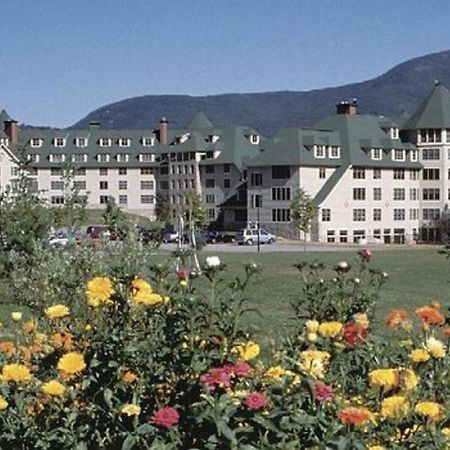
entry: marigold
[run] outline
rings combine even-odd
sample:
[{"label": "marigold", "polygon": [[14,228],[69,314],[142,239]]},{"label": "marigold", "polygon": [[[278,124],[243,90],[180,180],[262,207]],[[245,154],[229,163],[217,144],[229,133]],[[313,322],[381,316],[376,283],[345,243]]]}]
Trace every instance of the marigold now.
[{"label": "marigold", "polygon": [[417,414],[429,419],[433,421],[438,420],[441,414],[442,410],[442,406],[435,402],[423,401],[425,402],[420,402],[415,406],[414,410]]},{"label": "marigold", "polygon": [[36,323],[32,320],[28,320],[23,323],[22,328],[25,334],[29,334],[35,329],[36,325]]},{"label": "marigold", "polygon": [[441,429],[441,433],[446,437],[446,439],[450,440],[450,429],[449,427],[445,427]]},{"label": "marigold", "polygon": [[395,395],[390,397],[385,398],[381,403],[381,409],[380,413],[383,418],[401,418],[407,415],[409,408],[409,403],[407,399],[403,396],[399,395]]},{"label": "marigold", "polygon": [[16,351],[16,347],[14,343],[11,341],[2,341],[4,342],[0,342],[0,352],[8,354],[11,354],[15,352]]},{"label": "marigold", "polygon": [[73,347],[73,337],[71,333],[67,333],[61,332],[63,333],[55,333],[51,338],[53,345],[57,348],[63,348],[68,351],[70,351]]},{"label": "marigold", "polygon": [[278,365],[279,366],[274,366],[270,368],[264,373],[264,377],[270,379],[268,380],[276,381],[280,381],[285,374],[286,374],[286,370],[280,366]]},{"label": "marigold", "polygon": [[133,295],[132,294],[131,301],[136,304],[140,304],[144,305],[151,306],[164,302],[166,299],[165,297],[158,293],[151,292],[145,291],[140,291]]},{"label": "marigold", "polygon": [[398,370],[394,369],[375,369],[369,373],[369,382],[372,388],[381,388],[387,391],[398,387],[399,383],[399,375]]},{"label": "marigold", "polygon": [[324,322],[319,325],[318,332],[321,336],[326,337],[334,337],[338,336],[341,332],[343,328],[343,326],[341,322],[335,321],[331,321],[329,322]]},{"label": "marigold", "polygon": [[368,423],[374,421],[374,416],[367,407],[348,407],[339,412],[339,418],[345,423],[349,425],[360,426]]},{"label": "marigold", "polygon": [[61,304],[57,304],[50,307],[45,310],[45,313],[48,318],[53,319],[64,317],[68,315],[69,315],[70,311],[68,307],[66,306]]},{"label": "marigold", "polygon": [[133,372],[129,371],[128,371],[123,374],[122,379],[125,382],[130,384],[136,381],[138,378]]},{"label": "marigold", "polygon": [[96,277],[88,281],[86,290],[87,302],[89,306],[94,307],[98,307],[107,304],[111,303],[111,297],[115,292],[112,281],[106,277]]},{"label": "marigold", "polygon": [[440,341],[432,336],[426,340],[425,344],[425,348],[432,357],[438,359],[444,358],[446,353],[446,346]]},{"label": "marigold", "polygon": [[319,326],[319,322],[316,320],[307,320],[305,324],[306,330],[310,333],[317,333]]},{"label": "marigold", "polygon": [[58,381],[56,380],[52,380],[43,384],[41,387],[42,392],[48,395],[55,396],[60,396],[64,394],[66,390],[66,387]]},{"label": "marigold", "polygon": [[409,355],[409,358],[415,363],[419,363],[428,361],[431,357],[429,353],[426,350],[422,349],[413,349]]},{"label": "marigold", "polygon": [[367,448],[367,450],[385,450],[387,449],[383,446],[379,445],[369,445]]},{"label": "marigold", "polygon": [[444,316],[435,308],[431,306],[425,306],[419,308],[415,310],[415,314],[424,322],[428,325],[443,325],[446,320]]},{"label": "marigold", "polygon": [[389,327],[394,328],[410,329],[412,326],[412,322],[410,321],[408,312],[405,310],[394,310],[386,317],[386,323]]},{"label": "marigold", "polygon": [[3,381],[24,382],[30,380],[32,376],[28,367],[24,365],[18,364],[10,364],[4,366],[0,378]]},{"label": "marigold", "polygon": [[416,388],[418,384],[418,379],[414,371],[410,369],[404,369],[401,373],[402,381],[404,385],[407,390],[412,390]]},{"label": "marigold", "polygon": [[132,404],[126,404],[122,406],[121,411],[122,414],[126,414],[128,416],[136,416],[140,414],[141,410],[141,409],[138,405]]},{"label": "marigold", "polygon": [[86,365],[83,354],[75,352],[69,352],[61,357],[57,364],[57,368],[63,372],[67,374],[75,374],[82,371],[86,368]]},{"label": "marigold", "polygon": [[300,360],[299,365],[302,372],[315,378],[323,378],[328,363],[331,355],[328,352],[315,350],[306,350],[300,353]]},{"label": "marigold", "polygon": [[234,346],[232,350],[233,353],[237,353],[240,359],[247,361],[255,358],[259,355],[260,351],[260,346],[256,343],[252,341],[248,341],[248,342],[238,345]]},{"label": "marigold", "polygon": [[365,342],[367,338],[368,332],[367,328],[358,323],[347,323],[344,327],[343,335],[343,339],[345,343],[349,346],[355,346],[361,344]]},{"label": "marigold", "polygon": [[5,398],[4,397],[0,395],[0,411],[5,410],[8,406],[9,405]]}]

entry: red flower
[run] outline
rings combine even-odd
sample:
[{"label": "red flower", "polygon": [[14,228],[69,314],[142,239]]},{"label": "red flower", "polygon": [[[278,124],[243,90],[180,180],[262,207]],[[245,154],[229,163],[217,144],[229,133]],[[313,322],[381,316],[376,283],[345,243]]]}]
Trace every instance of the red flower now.
[{"label": "red flower", "polygon": [[369,261],[373,255],[372,251],[366,248],[363,249],[359,251],[359,253],[360,256],[363,261]]},{"label": "red flower", "polygon": [[314,383],[314,395],[315,399],[321,402],[327,401],[331,401],[333,397],[333,390],[332,386],[330,386],[322,382],[318,381]]},{"label": "red flower", "polygon": [[265,407],[267,403],[267,399],[265,395],[261,393],[255,392],[248,394],[245,399],[244,402],[249,408],[254,410],[257,411]]},{"label": "red flower", "polygon": [[343,335],[343,339],[346,344],[350,346],[355,346],[366,341],[367,335],[367,329],[360,324],[356,323],[347,323],[344,327]]},{"label": "red flower", "polygon": [[157,425],[168,429],[179,422],[179,417],[180,417],[178,412],[175,408],[171,407],[166,407],[159,410],[154,414],[153,418],[153,422]]},{"label": "red flower", "polygon": [[187,269],[181,269],[183,270],[178,270],[176,273],[179,281],[187,280],[189,277],[190,271]]},{"label": "red flower", "polygon": [[238,361],[237,363],[233,364],[226,364],[223,368],[225,372],[232,376],[241,377],[246,377],[249,373],[251,369],[250,365],[243,361]]},{"label": "red flower", "polygon": [[230,384],[230,378],[231,376],[229,372],[222,367],[218,367],[220,368],[215,368],[211,369],[205,374],[201,375],[200,380],[203,383],[207,385],[208,389],[213,390],[217,387],[228,387]]}]

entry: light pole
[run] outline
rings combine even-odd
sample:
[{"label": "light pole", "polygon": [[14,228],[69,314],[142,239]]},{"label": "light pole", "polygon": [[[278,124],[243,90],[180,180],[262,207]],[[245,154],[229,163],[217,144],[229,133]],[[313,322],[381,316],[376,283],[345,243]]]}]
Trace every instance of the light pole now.
[{"label": "light pole", "polygon": [[257,251],[260,252],[260,209],[262,201],[262,197],[261,193],[258,193],[256,196],[257,217]]}]

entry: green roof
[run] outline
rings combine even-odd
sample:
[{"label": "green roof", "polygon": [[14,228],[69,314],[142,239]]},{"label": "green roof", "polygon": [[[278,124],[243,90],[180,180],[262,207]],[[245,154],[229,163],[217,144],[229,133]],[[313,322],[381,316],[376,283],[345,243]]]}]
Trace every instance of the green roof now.
[{"label": "green roof", "polygon": [[450,94],[446,87],[437,82],[431,93],[422,103],[417,110],[403,126],[403,129],[410,130],[428,128],[450,128]]},{"label": "green roof", "polygon": [[202,111],[198,111],[192,119],[190,123],[187,128],[193,130],[202,130],[209,129],[213,128],[213,126],[209,119],[207,117]]}]

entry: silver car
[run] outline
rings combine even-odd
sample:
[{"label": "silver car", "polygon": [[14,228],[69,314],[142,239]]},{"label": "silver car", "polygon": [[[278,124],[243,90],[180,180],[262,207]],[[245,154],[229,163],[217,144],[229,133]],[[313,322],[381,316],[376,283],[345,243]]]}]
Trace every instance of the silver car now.
[{"label": "silver car", "polygon": [[253,229],[247,228],[237,232],[235,238],[235,242],[241,245],[253,245],[258,243],[258,238],[260,244],[273,244],[277,238],[275,236],[269,233],[263,229]]}]

